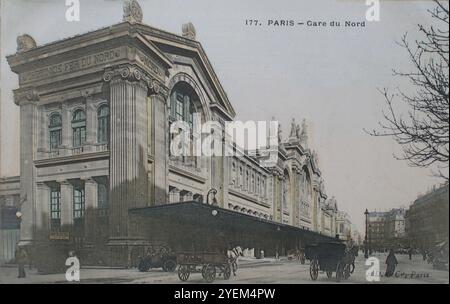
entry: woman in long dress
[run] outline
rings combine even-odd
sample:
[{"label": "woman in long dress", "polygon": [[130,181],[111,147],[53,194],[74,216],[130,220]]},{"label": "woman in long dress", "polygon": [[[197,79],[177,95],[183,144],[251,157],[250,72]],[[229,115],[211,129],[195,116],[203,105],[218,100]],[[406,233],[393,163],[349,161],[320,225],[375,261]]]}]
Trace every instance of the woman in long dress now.
[{"label": "woman in long dress", "polygon": [[394,274],[396,266],[397,266],[398,262],[395,256],[394,251],[393,249],[390,249],[389,253],[386,260],[387,267],[385,275],[386,277],[390,277]]}]

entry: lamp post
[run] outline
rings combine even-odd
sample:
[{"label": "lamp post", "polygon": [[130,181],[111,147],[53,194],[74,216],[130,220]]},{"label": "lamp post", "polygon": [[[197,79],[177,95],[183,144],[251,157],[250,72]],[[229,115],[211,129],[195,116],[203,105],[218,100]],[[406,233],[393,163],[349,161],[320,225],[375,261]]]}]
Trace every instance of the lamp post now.
[{"label": "lamp post", "polygon": [[364,242],[365,248],[365,252],[364,257],[367,259],[369,257],[368,246],[368,215],[369,213],[367,209],[366,209],[364,213],[365,217],[365,238]]}]

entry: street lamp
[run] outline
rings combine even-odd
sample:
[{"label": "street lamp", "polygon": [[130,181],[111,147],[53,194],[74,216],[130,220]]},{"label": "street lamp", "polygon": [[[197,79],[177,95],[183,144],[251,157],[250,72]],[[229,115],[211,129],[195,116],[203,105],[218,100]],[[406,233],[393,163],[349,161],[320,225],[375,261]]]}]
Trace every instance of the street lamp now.
[{"label": "street lamp", "polygon": [[369,213],[367,209],[366,209],[364,213],[365,217],[365,238],[364,242],[365,248],[365,252],[364,256],[367,260],[369,256],[368,247],[368,215]]}]

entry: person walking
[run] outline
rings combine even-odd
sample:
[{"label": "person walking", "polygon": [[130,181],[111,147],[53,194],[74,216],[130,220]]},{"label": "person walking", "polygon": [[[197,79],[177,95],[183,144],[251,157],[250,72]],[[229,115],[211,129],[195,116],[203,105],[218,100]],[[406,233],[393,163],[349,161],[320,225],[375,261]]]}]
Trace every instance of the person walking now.
[{"label": "person walking", "polygon": [[389,253],[386,260],[387,268],[385,274],[386,277],[390,277],[394,274],[396,266],[397,266],[398,262],[395,256],[394,251],[393,249],[390,249]]},{"label": "person walking", "polygon": [[27,255],[25,250],[23,247],[17,246],[16,245],[15,258],[16,262],[18,266],[18,278],[26,278],[25,265],[27,259]]},{"label": "person walking", "polygon": [[411,246],[408,251],[409,259],[410,260],[412,260],[413,249]]}]

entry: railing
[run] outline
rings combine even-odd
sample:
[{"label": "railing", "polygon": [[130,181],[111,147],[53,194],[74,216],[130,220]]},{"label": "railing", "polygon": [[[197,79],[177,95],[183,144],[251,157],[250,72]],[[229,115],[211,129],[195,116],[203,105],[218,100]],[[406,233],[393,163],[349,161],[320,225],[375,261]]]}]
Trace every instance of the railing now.
[{"label": "railing", "polygon": [[78,155],[83,153],[84,149],[83,145],[82,147],[77,147],[72,149],[72,155]]},{"label": "railing", "polygon": [[[195,159],[190,157],[184,157],[186,158],[180,157],[170,157],[169,159],[169,163],[174,166],[189,172],[199,175],[197,174],[202,173],[201,165],[199,163],[196,163]],[[197,162],[198,162],[202,161],[199,159],[197,159]]]},{"label": "railing", "polygon": [[83,146],[71,148],[63,148],[63,147],[49,151],[41,152],[39,153],[40,157],[40,159],[48,159],[66,156],[80,155],[85,153],[96,152],[104,152],[109,150],[109,147],[107,143],[102,144],[86,145]]}]

